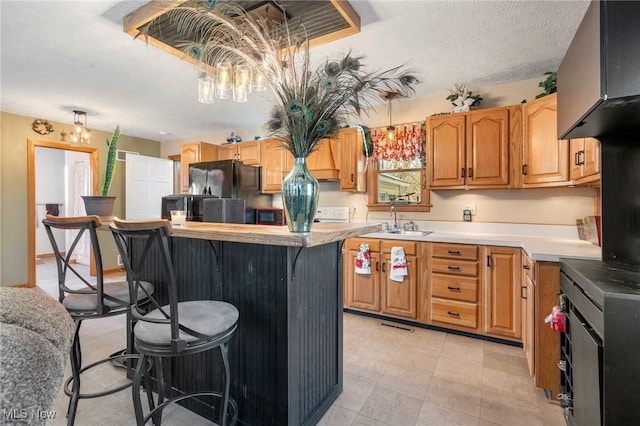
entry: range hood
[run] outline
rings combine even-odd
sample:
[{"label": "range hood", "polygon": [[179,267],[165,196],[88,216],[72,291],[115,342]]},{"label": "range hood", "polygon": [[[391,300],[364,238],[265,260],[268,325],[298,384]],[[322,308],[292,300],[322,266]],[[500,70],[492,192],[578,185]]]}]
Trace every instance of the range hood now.
[{"label": "range hood", "polygon": [[615,134],[640,132],[640,1],[612,1],[604,0],[591,3],[579,28],[558,70],[557,80],[558,94],[558,139],[564,139],[605,136]]}]

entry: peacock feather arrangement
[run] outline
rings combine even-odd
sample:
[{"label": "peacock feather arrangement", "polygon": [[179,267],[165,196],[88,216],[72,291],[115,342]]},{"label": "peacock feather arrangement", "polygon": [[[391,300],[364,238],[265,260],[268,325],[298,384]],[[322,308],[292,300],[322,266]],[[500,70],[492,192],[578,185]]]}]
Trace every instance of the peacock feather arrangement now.
[{"label": "peacock feather arrangement", "polygon": [[[379,102],[379,93],[387,91],[398,92],[406,96],[414,93],[414,87],[420,80],[405,64],[386,70],[369,72],[364,69],[364,56],[348,52],[335,59],[328,59],[315,68],[311,66],[308,38],[301,23],[276,23],[264,17],[258,17],[247,12],[235,2],[211,1],[186,3],[169,12],[169,18],[185,41],[180,46],[185,55],[193,57],[198,64],[204,67],[226,62],[236,66],[242,64],[252,67],[254,71],[260,73],[275,96],[275,104],[266,127],[269,135],[280,139],[285,147],[295,158],[304,158],[316,149],[318,142],[323,138],[332,136],[343,126],[346,116],[360,116],[367,113],[367,109]],[[148,28],[162,23],[151,21]]]}]

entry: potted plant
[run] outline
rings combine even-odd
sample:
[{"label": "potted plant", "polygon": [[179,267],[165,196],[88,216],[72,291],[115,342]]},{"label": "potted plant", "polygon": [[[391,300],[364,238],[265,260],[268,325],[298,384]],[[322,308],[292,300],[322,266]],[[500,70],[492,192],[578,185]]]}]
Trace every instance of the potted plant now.
[{"label": "potted plant", "polygon": [[[291,152],[295,160],[294,169],[283,181],[282,194],[287,223],[291,232],[309,232],[316,210],[318,195],[318,184],[305,165],[306,157],[315,150],[320,141],[335,134],[342,125],[345,115],[361,116],[374,101],[378,101],[380,92],[394,91],[405,96],[412,93],[419,79],[402,65],[384,71],[366,72],[360,56],[348,53],[334,60],[327,60],[316,68],[311,66],[309,42],[303,27],[290,28],[287,19],[281,25],[247,12],[235,2],[212,2],[186,3],[170,11],[170,20],[186,41],[193,34],[203,35],[193,42],[185,42],[182,47],[186,55],[190,55],[200,66],[213,67],[217,64],[248,65],[263,77],[275,96],[275,103],[271,117],[267,125],[270,135],[281,140],[284,148]],[[156,25],[163,26],[163,20],[153,21],[146,28],[147,32]]]},{"label": "potted plant", "polygon": [[119,124],[114,131],[110,139],[107,139],[108,152],[105,173],[102,178],[99,191],[99,195],[91,196],[82,196],[85,206],[86,215],[96,215],[106,220],[110,220],[112,216],[114,203],[116,196],[108,196],[116,167],[117,145],[120,133]]}]

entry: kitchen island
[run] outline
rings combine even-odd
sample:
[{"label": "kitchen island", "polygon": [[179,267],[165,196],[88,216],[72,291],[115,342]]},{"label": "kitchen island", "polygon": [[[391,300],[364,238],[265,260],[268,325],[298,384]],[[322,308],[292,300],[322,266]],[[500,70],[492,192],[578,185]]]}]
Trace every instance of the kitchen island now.
[{"label": "kitchen island", "polygon": [[[238,423],[248,425],[297,425],[316,424],[342,390],[343,356],[342,327],[343,288],[342,277],[342,246],[344,239],[381,230],[381,224],[315,223],[310,233],[290,233],[286,227],[189,222],[184,226],[174,226],[171,247],[180,300],[208,299],[226,301],[236,306],[240,314],[237,331],[230,343],[231,395],[238,404]],[[170,377],[175,392],[189,392],[210,385],[222,377],[218,351],[173,359],[171,365],[165,365],[165,377]],[[189,399],[184,405],[210,419],[218,409],[215,401]],[[149,265],[145,273],[149,281],[158,282],[164,279],[157,265]],[[167,297],[160,292],[158,298],[165,302]]]}]

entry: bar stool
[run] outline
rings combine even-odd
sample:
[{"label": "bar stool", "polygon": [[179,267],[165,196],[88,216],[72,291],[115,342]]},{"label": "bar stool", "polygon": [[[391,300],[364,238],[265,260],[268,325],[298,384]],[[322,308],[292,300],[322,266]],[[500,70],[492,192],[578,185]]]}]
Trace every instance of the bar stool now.
[{"label": "bar stool", "polygon": [[[237,405],[229,395],[230,385],[230,371],[228,357],[228,343],[236,331],[239,314],[235,306],[226,302],[205,300],[178,302],[176,279],[173,267],[170,247],[171,223],[167,220],[141,221],[127,221],[114,218],[110,228],[126,269],[130,288],[134,291],[143,283],[142,278],[148,276],[157,277],[153,281],[159,294],[167,295],[163,303],[151,297],[152,310],[147,313],[139,310],[136,302],[132,303],[132,315],[137,321],[133,333],[135,350],[142,355],[134,376],[132,391],[137,425],[143,425],[151,418],[155,424],[160,424],[163,409],[171,403],[197,396],[212,396],[220,400],[218,419],[220,425],[235,424],[237,417]],[[223,365],[222,390],[191,392],[171,397],[165,401],[165,394],[172,389],[164,383],[162,359],[199,353],[219,348]],[[149,370],[143,367],[150,357],[153,361],[157,384],[157,406],[150,404],[150,411],[145,417],[141,402],[140,387],[143,374]]]},{"label": "bar stool", "polygon": [[[81,393],[81,374],[94,367],[107,362],[122,362],[139,357],[128,350],[105,358],[83,367],[81,345],[79,332],[83,321],[104,318],[123,314],[127,315],[127,342],[130,342],[130,331],[132,327],[132,319],[130,315],[130,293],[127,281],[104,283],[102,259],[96,231],[102,224],[99,216],[61,217],[49,215],[42,221],[51,244],[57,265],[59,300],[73,319],[75,326],[74,339],[71,347],[70,356],[72,376],[64,383],[65,394],[70,397],[67,415],[68,426],[74,424],[79,399],[103,397],[125,389],[132,385],[131,381],[100,392],[90,393]],[[96,279],[91,278],[88,273],[82,271],[75,262],[78,249],[82,243],[82,236],[89,234],[90,245],[96,268]],[[154,291],[153,285],[144,281],[138,287],[135,297],[137,304],[142,305],[147,302]],[[71,244],[65,248],[59,244],[53,230],[70,230],[77,231]]]}]

